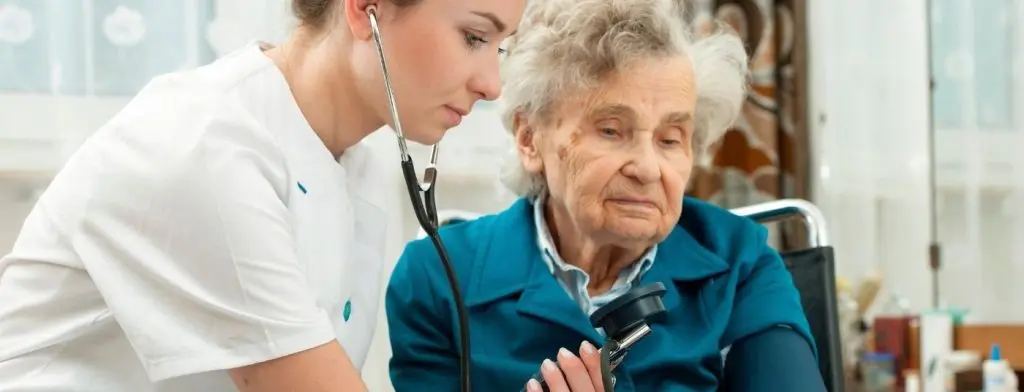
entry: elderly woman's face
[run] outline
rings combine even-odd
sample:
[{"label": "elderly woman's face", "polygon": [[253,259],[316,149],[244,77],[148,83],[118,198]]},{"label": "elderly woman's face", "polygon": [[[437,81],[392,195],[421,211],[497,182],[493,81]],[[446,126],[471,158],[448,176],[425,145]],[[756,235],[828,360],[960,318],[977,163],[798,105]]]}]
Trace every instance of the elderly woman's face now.
[{"label": "elderly woman's face", "polygon": [[678,221],[685,189],[693,163],[692,133],[696,94],[691,63],[683,57],[642,61],[605,80],[597,90],[561,102],[544,122],[534,127],[533,132],[517,134],[522,160],[528,171],[544,174],[548,186],[549,202],[564,209],[582,234],[622,245],[657,242],[666,237]]}]

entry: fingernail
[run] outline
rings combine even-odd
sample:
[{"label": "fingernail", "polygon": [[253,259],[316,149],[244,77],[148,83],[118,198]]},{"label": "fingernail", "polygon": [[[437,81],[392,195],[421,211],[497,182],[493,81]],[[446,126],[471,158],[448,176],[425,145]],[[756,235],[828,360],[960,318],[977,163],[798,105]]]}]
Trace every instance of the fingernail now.
[{"label": "fingernail", "polygon": [[534,391],[538,392],[542,390],[540,384],[537,380],[533,379],[528,380],[527,389],[529,391]]},{"label": "fingernail", "polygon": [[545,359],[542,364],[542,369],[549,372],[558,370],[557,369],[557,368],[553,361],[549,359]]},{"label": "fingernail", "polygon": [[584,354],[591,355],[595,353],[596,351],[595,347],[590,343],[586,341],[583,341],[581,345],[581,350]]},{"label": "fingernail", "polygon": [[558,352],[558,356],[563,359],[568,359],[573,357],[573,355],[570,351],[565,348],[560,348]]}]

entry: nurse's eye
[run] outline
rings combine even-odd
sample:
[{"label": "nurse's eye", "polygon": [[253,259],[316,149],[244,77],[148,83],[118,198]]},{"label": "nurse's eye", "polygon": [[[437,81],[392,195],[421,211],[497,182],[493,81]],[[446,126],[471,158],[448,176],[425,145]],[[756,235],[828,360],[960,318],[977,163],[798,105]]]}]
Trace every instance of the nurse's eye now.
[{"label": "nurse's eye", "polygon": [[467,31],[464,34],[465,40],[468,47],[473,50],[479,49],[488,44],[489,41],[474,33]]},{"label": "nurse's eye", "polygon": [[[479,49],[491,43],[490,41],[478,35],[471,32],[465,32],[464,34],[467,46],[472,50]],[[504,56],[508,51],[504,48],[499,47],[498,52],[499,56]]]}]

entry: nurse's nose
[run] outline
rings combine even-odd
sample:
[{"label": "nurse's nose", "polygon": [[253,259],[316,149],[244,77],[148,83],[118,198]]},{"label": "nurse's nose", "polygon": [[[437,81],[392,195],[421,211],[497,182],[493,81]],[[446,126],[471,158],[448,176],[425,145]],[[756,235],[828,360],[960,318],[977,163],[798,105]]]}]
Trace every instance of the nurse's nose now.
[{"label": "nurse's nose", "polygon": [[502,84],[498,64],[498,57],[494,56],[493,60],[486,61],[476,73],[470,78],[468,87],[473,94],[479,99],[490,101],[496,100],[500,95]]}]

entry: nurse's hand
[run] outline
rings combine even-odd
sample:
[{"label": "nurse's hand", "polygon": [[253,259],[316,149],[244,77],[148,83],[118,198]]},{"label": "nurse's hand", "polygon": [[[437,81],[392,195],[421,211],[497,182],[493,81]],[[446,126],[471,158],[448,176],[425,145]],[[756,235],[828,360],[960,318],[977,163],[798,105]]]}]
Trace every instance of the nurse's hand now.
[{"label": "nurse's hand", "polygon": [[[557,367],[552,360],[545,360],[541,366],[541,372],[550,392],[605,392],[602,383],[600,364],[600,355],[595,347],[585,340],[580,347],[580,353],[578,357],[565,348],[560,349],[557,358]],[[537,381],[531,379],[527,385],[527,392],[542,392],[540,385]]]}]

